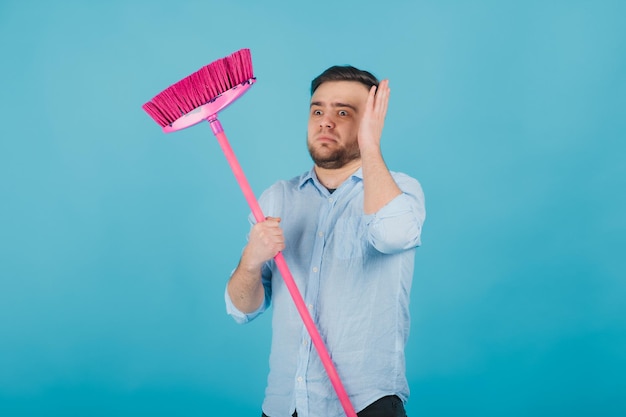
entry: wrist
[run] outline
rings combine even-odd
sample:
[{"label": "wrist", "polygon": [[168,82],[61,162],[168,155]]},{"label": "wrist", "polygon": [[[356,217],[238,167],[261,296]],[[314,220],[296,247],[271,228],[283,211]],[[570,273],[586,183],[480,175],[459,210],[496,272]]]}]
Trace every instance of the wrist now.
[{"label": "wrist", "polygon": [[250,274],[255,274],[260,273],[263,265],[264,261],[259,261],[253,258],[245,249],[240,261],[239,268],[243,271]]},{"label": "wrist", "polygon": [[360,151],[361,157],[362,160],[367,159],[382,159],[382,152],[379,145],[377,144],[372,144],[360,147]]}]

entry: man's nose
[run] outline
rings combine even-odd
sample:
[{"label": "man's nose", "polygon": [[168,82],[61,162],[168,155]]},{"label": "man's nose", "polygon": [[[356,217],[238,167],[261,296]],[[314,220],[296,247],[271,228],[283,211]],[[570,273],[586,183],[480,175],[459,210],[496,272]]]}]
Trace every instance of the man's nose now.
[{"label": "man's nose", "polygon": [[324,116],[320,121],[320,127],[325,128],[331,129],[335,127],[335,123],[334,122],[328,115],[324,115]]}]

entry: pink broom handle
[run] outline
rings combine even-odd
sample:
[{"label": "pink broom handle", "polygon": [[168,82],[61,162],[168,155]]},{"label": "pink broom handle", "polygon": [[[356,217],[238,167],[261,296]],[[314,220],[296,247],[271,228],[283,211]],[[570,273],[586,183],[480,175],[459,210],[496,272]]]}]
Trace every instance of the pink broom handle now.
[{"label": "pink broom handle", "polygon": [[[288,268],[285,259],[280,251],[274,258],[276,264],[281,274],[314,345],[316,348],[332,384],[335,390],[347,416],[350,417],[357,417],[330,357],[323,341],[311,317],[303,299]],[[241,188],[256,221],[261,222],[265,220],[263,213],[227,139],[220,122],[215,115],[208,119],[212,129]]]}]

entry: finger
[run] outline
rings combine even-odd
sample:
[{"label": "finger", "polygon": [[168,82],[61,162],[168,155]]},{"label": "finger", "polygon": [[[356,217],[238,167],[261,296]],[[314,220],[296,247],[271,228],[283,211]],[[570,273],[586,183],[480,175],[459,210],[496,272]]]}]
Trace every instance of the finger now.
[{"label": "finger", "polygon": [[377,90],[376,98],[377,100],[376,101],[378,105],[382,104],[386,101],[388,100],[390,90],[388,80],[384,79],[386,80],[381,81]]},{"label": "finger", "polygon": [[278,224],[279,223],[276,223],[272,224],[266,224],[261,228],[258,231],[266,236],[270,236],[274,237],[277,236],[281,236],[282,238],[283,232],[283,231]]},{"label": "finger", "polygon": [[280,218],[273,218],[269,217],[269,218],[261,223],[260,222],[260,227],[266,228],[269,229],[275,229],[280,227]]},{"label": "finger", "polygon": [[281,229],[271,229],[266,232],[266,235],[273,238],[275,240],[284,239],[284,237]]},{"label": "finger", "polygon": [[375,104],[377,88],[375,85],[372,85],[369,91],[369,92],[366,104],[366,111],[374,108]]},{"label": "finger", "polygon": [[282,242],[277,241],[275,237],[266,235],[262,235],[257,238],[257,244],[261,245],[263,247],[272,247]]},{"label": "finger", "polygon": [[265,240],[269,240],[276,241],[274,240],[284,239],[283,235],[282,230],[278,229],[262,229],[264,230],[259,230],[257,236],[262,239]]},{"label": "finger", "polygon": [[390,89],[388,85],[388,80],[383,80],[380,84],[377,92],[375,110],[380,116],[384,117],[387,110],[390,92]]},{"label": "finger", "polygon": [[281,234],[275,235],[277,234],[265,233],[261,233],[258,235],[258,239],[265,245],[270,246],[280,245],[284,245],[285,240],[283,235]]}]

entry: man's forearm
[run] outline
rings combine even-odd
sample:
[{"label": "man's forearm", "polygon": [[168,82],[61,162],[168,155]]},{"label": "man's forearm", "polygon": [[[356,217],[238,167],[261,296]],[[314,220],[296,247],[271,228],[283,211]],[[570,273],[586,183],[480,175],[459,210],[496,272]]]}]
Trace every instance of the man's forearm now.
[{"label": "man's forearm", "polygon": [[403,193],[391,175],[383,159],[379,149],[372,149],[370,150],[363,150],[361,154],[364,189],[364,214],[370,214],[375,213],[396,197]]},{"label": "man's forearm", "polygon": [[237,309],[246,314],[256,311],[260,307],[263,302],[265,297],[265,293],[261,278],[261,268],[251,268],[247,267],[241,261],[228,283],[227,290],[233,304]]}]

